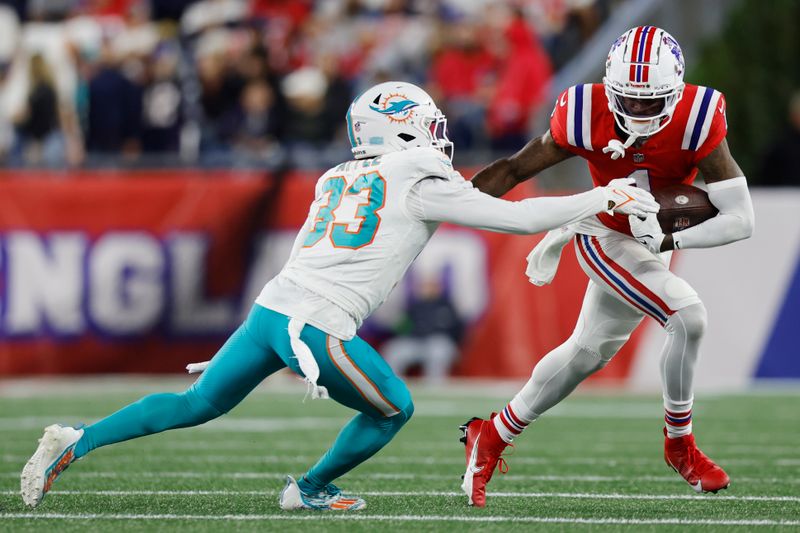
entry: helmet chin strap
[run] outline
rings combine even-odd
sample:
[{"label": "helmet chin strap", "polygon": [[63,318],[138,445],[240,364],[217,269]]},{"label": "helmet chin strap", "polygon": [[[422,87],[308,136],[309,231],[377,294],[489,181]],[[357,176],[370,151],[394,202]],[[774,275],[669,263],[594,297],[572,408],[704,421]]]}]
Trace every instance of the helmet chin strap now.
[{"label": "helmet chin strap", "polygon": [[603,153],[610,153],[611,160],[616,160],[625,156],[625,151],[641,136],[638,134],[630,134],[627,140],[623,143],[617,139],[611,139],[607,146],[602,149]]}]

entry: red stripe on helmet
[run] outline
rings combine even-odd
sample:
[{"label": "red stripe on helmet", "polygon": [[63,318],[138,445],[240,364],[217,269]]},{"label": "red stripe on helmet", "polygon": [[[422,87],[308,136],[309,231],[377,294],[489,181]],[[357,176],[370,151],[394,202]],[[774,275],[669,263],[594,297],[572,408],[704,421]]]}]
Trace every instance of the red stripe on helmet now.
[{"label": "red stripe on helmet", "polygon": [[636,66],[631,64],[630,68],[629,77],[629,81],[634,82],[636,81]]},{"label": "red stripe on helmet", "polygon": [[651,29],[648,34],[646,42],[643,60],[644,62],[649,63],[651,54],[653,39],[654,41],[654,36],[657,30],[655,27],[651,27]]},{"label": "red stripe on helmet", "polygon": [[644,83],[648,83],[649,67],[650,66],[646,65],[643,67],[642,76],[642,80],[640,80]]},{"label": "red stripe on helmet", "polygon": [[632,49],[631,62],[637,62],[639,48],[642,43],[640,43],[642,31],[645,27],[641,26],[637,28],[634,38],[632,42]]}]

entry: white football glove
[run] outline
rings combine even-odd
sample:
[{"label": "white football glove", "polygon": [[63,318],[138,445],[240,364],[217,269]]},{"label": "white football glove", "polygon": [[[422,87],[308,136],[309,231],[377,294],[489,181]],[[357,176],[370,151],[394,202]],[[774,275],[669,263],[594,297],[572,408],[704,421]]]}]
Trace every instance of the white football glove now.
[{"label": "white football glove", "polygon": [[656,254],[661,253],[661,247],[665,236],[659,224],[655,214],[651,214],[643,219],[633,215],[629,216],[629,221],[632,234],[636,240],[646,247],[652,252]]},{"label": "white football glove", "polygon": [[625,215],[635,215],[641,217],[645,217],[651,213],[657,213],[660,207],[653,197],[648,191],[634,186],[635,182],[635,178],[621,178],[610,181],[607,186],[603,187],[604,192],[607,203],[607,213],[612,214],[619,213]]}]

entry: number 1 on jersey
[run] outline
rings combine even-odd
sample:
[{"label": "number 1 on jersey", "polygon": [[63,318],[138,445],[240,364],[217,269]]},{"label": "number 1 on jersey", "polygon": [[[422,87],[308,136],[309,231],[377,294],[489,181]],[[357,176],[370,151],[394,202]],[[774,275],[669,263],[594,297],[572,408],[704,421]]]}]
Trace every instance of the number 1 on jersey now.
[{"label": "number 1 on jersey", "polygon": [[[380,224],[380,217],[377,213],[385,204],[385,179],[377,172],[373,171],[359,176],[345,192],[346,181],[344,177],[331,177],[322,184],[322,191],[329,194],[327,202],[319,208],[312,227],[304,242],[304,247],[314,246],[328,233],[328,229],[332,226],[330,236],[333,247],[356,249],[366,246],[372,242]],[[343,202],[352,205],[351,200],[356,202],[355,215],[353,219],[336,222],[334,214]],[[347,228],[356,221],[359,227],[353,232]],[[367,188],[366,198],[359,196]]]}]

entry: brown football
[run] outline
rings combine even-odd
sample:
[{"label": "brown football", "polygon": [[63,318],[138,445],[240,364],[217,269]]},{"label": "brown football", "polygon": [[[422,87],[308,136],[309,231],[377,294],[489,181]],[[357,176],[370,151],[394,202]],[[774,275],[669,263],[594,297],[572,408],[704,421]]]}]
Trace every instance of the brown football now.
[{"label": "brown football", "polygon": [[672,233],[683,230],[701,223],[717,215],[718,211],[709,200],[706,192],[696,186],[682,184],[668,186],[651,191],[656,200],[660,205],[660,210],[657,217],[662,230],[666,233]]}]

